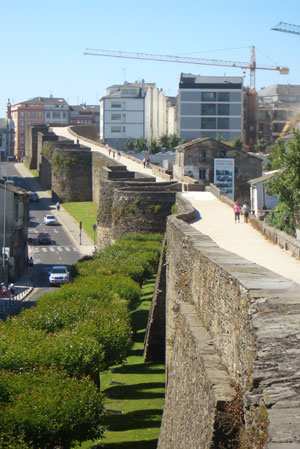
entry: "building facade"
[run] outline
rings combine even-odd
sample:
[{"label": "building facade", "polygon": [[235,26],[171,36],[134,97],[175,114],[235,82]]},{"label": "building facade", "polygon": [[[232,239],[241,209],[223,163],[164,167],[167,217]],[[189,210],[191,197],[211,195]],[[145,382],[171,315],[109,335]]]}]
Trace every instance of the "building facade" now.
[{"label": "building facade", "polygon": [[14,146],[14,154],[17,160],[22,159],[25,155],[25,146],[26,130],[28,126],[35,125],[40,125],[48,123],[55,124],[68,125],[69,121],[69,106],[63,98],[43,97],[37,97],[30,100],[11,106],[11,117],[13,121],[15,133]]},{"label": "building facade", "polygon": [[10,103],[8,103],[7,110],[7,118],[0,118],[0,161],[7,160],[13,157],[14,153],[14,124],[11,118],[10,109]]},{"label": "building facade", "polygon": [[82,104],[80,105],[70,106],[70,116],[69,114],[70,125],[76,124],[77,125],[86,125],[100,122],[100,113],[99,106],[97,105],[90,105]]},{"label": "building facade", "polygon": [[120,85],[114,85],[107,88],[107,95],[100,99],[100,139],[105,141],[111,146],[117,149],[123,149],[126,141],[131,138],[133,142],[138,138],[142,137],[148,141],[152,139],[157,138],[164,134],[172,134],[176,128],[176,116],[174,103],[165,96],[162,90],[159,90],[154,83],[147,83],[143,82],[127,83]]},{"label": "building facade", "polygon": [[179,86],[178,107],[179,137],[191,140],[204,136],[214,138],[221,136],[227,141],[232,141],[237,137],[242,137],[243,119],[243,77],[210,77],[187,74],[181,74]]},{"label": "building facade", "polygon": [[257,112],[256,116],[257,128],[257,139],[262,138],[268,143],[272,144],[277,138],[279,138],[284,128],[288,123],[295,124],[299,121],[298,117],[300,113],[300,85],[283,85],[277,84],[261,89],[257,94]]}]

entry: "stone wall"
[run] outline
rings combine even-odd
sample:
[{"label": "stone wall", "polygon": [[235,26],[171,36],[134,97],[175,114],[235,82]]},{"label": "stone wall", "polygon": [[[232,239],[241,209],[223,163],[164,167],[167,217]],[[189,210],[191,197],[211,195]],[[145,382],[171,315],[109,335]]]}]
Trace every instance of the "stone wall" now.
[{"label": "stone wall", "polygon": [[[298,285],[268,270],[220,248],[208,237],[202,234],[177,217],[172,216],[168,218],[167,234],[166,349],[166,370],[167,380],[165,404],[158,449],[201,449],[217,447],[218,437],[225,447],[229,447],[229,436],[224,433],[224,412],[227,417],[229,411],[241,398],[247,424],[240,429],[245,446],[250,448],[265,447],[272,449],[294,449],[300,447],[300,434],[299,417],[300,411],[299,374],[299,341],[300,297]],[[192,206],[181,198],[177,202],[180,216],[188,221],[192,213]]]},{"label": "stone wall", "polygon": [[92,201],[92,155],[90,149],[82,146],[78,149],[74,149],[64,148],[63,151],[59,148],[54,148],[51,162],[52,170],[52,198],[54,201],[67,202],[75,202]]}]

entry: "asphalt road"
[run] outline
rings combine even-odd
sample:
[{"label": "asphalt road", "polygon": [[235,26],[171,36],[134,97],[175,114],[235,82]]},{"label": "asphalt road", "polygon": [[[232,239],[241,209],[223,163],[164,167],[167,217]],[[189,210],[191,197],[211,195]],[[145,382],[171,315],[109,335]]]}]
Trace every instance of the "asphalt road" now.
[{"label": "asphalt road", "polygon": [[[13,180],[15,185],[26,190],[37,191],[40,197],[40,201],[35,203],[30,202],[30,217],[28,233],[28,254],[34,258],[34,286],[40,288],[38,296],[47,291],[53,291],[58,287],[49,287],[48,276],[48,272],[53,265],[66,265],[69,270],[71,266],[76,263],[81,256],[66,232],[63,225],[59,219],[59,215],[54,204],[49,196],[48,192],[41,190],[41,188],[34,178],[30,177],[22,177],[18,171],[18,163],[0,163],[1,175]],[[51,238],[51,244],[47,245],[38,244],[38,234],[41,232],[46,232],[50,234]],[[50,226],[44,224],[43,217],[49,213],[56,215],[58,220],[58,224]]]}]

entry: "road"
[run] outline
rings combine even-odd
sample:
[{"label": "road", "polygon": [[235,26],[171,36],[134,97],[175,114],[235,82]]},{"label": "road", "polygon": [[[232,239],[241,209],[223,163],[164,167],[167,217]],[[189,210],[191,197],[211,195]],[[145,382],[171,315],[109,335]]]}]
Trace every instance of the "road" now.
[{"label": "road", "polygon": [[[24,171],[18,170],[19,163],[1,163],[1,173],[14,181],[15,186],[20,187],[29,191],[36,191],[40,197],[40,201],[35,203],[30,202],[30,217],[28,235],[28,254],[34,258],[34,286],[40,289],[39,294],[55,290],[55,287],[49,287],[48,278],[48,272],[53,265],[65,265],[69,268],[78,261],[81,256],[71,240],[59,218],[60,212],[57,212],[48,192],[41,189],[35,178],[24,176]],[[50,234],[51,238],[51,245],[39,245],[37,238],[40,232],[46,232]],[[48,226],[44,224],[43,217],[48,213],[56,215],[58,220],[58,224],[53,226]]]}]

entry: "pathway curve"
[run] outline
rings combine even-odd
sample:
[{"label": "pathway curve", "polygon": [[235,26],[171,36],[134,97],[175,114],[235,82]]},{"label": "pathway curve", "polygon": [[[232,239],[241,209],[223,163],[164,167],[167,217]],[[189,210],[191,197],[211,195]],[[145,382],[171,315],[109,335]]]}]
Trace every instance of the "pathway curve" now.
[{"label": "pathway curve", "polygon": [[191,202],[194,208],[199,211],[200,217],[194,222],[190,224],[202,233],[207,235],[216,242],[218,246],[251,261],[300,284],[300,261],[294,257],[287,251],[282,249],[277,245],[270,242],[258,231],[249,224],[244,224],[242,215],[241,218],[241,223],[234,224],[234,216],[232,208],[219,200],[212,194],[208,192],[187,192],[182,195]]}]

